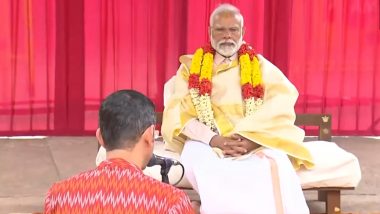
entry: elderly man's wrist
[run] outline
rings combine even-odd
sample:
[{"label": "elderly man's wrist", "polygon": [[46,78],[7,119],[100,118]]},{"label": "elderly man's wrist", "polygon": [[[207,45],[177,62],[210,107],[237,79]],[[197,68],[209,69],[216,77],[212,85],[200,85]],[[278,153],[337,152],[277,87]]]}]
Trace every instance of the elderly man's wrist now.
[{"label": "elderly man's wrist", "polygon": [[218,147],[218,143],[219,139],[217,139],[221,136],[217,135],[214,135],[211,139],[209,145],[212,147]]}]

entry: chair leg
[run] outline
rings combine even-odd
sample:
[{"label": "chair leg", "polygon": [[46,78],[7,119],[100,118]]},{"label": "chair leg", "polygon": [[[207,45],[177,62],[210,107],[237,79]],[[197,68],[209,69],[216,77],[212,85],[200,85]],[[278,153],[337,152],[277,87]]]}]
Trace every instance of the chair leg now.
[{"label": "chair leg", "polygon": [[341,209],[340,204],[341,204],[340,199],[340,190],[328,190],[330,191],[326,191],[326,210],[327,214],[339,214],[341,213]]}]

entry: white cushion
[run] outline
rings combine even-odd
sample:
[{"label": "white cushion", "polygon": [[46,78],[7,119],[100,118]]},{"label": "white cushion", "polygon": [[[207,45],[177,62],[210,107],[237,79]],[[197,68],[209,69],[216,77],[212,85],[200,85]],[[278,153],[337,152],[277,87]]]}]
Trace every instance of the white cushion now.
[{"label": "white cushion", "polygon": [[[361,172],[358,160],[353,154],[344,150],[334,143],[323,141],[314,141],[310,142],[305,142],[306,147],[309,149],[314,159],[315,165],[312,170],[302,169],[298,170],[297,173],[301,180],[301,184],[304,189],[316,187],[356,187],[361,179]],[[179,161],[180,159],[179,154],[165,150],[163,142],[156,142],[155,146],[154,153],[158,155],[174,159]],[[172,185],[180,179],[183,172],[181,166],[172,166],[169,172],[169,180]],[[147,167],[144,171],[144,173],[158,180],[161,180],[160,170],[160,166],[155,166],[151,167]],[[98,153],[96,160],[97,165],[106,158],[105,149],[101,147]],[[187,179],[183,177],[179,184],[175,186],[182,188],[191,188],[191,186]]]}]

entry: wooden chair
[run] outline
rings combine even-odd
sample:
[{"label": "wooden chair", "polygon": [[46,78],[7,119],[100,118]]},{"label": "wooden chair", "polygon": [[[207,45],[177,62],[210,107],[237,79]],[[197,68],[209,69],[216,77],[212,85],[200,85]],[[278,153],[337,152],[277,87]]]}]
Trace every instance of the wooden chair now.
[{"label": "wooden chair", "polygon": [[[318,140],[331,141],[332,137],[331,126],[331,115],[327,114],[297,114],[296,118],[295,125],[300,126],[314,126],[318,127],[319,134],[318,135]],[[325,212],[328,214],[337,214],[341,213],[341,190],[353,190],[353,187],[317,187],[313,188],[302,189],[306,191],[311,191],[313,190],[318,192],[318,200],[325,202]]]}]

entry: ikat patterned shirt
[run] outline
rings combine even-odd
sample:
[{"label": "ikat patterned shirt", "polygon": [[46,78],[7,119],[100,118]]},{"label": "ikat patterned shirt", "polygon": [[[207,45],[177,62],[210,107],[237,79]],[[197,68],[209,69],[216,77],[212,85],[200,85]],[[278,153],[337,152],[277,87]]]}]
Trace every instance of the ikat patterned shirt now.
[{"label": "ikat patterned shirt", "polygon": [[170,185],[161,182],[143,174],[142,170],[122,159],[110,159],[102,162],[97,168],[80,174],[63,181],[54,184],[50,189],[45,200],[45,213],[131,213],[148,214],[160,213],[187,214],[194,213],[189,199],[184,192]]}]

